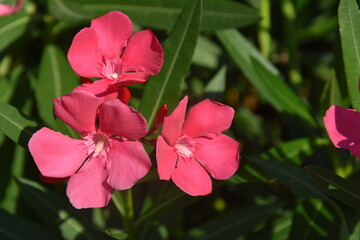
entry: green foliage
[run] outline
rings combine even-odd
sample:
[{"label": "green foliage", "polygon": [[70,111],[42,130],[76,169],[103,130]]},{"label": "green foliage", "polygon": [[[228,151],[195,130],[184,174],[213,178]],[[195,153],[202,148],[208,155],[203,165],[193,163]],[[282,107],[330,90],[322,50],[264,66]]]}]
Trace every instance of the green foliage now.
[{"label": "green foliage", "polygon": [[[332,104],[360,110],[359,78],[360,74],[360,21],[358,3],[354,0],[326,0],[320,1],[298,0],[269,1],[207,0],[26,0],[20,12],[0,18],[0,239],[137,239],[141,240],[196,239],[278,240],[285,239],[325,239],[356,240],[360,238],[360,161],[346,150],[341,150],[334,147],[323,125],[323,115]],[[191,196],[184,193],[171,181],[159,181],[153,140],[160,131],[141,140],[150,154],[152,165],[150,172],[127,192],[115,191],[108,206],[100,209],[74,209],[66,197],[66,182],[39,185],[39,172],[27,147],[29,139],[40,127],[45,126],[75,138],[77,133],[54,116],[52,99],[69,93],[80,83],[79,78],[71,69],[66,56],[74,36],[81,28],[89,26],[91,20],[110,11],[123,11],[133,21],[135,31],[150,28],[162,44],[165,54],[165,61],[160,73],[151,77],[146,83],[128,86],[131,92],[130,106],[138,110],[152,127],[158,109],[166,103],[170,114],[183,95],[189,96],[189,107],[206,98],[232,106],[235,111],[232,127],[224,133],[240,142],[240,168],[229,180],[213,180],[213,192],[206,196]],[[5,4],[15,5],[16,0],[8,0]]]},{"label": "green foliage", "polygon": [[139,110],[148,121],[150,125],[153,121],[158,110],[163,104],[167,104],[169,110],[173,109],[176,106],[180,96],[184,77],[186,76],[199,34],[202,10],[202,0],[195,0],[195,2],[189,1],[189,4],[184,7],[184,9],[175,23],[164,45],[164,52],[165,58],[163,67],[160,73],[156,76],[152,78],[146,86]]}]

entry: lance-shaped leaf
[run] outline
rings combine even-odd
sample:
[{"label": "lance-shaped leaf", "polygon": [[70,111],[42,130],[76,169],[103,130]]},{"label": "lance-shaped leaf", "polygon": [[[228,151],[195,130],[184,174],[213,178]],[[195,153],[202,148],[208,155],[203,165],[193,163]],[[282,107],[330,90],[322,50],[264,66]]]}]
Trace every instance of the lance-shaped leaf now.
[{"label": "lance-shaped leaf", "polygon": [[27,148],[27,144],[33,133],[37,131],[40,128],[38,124],[29,117],[16,108],[6,103],[0,102],[0,130],[4,132],[8,137],[25,148]]},{"label": "lance-shaped leaf", "polygon": [[320,198],[327,199],[327,196],[320,191],[312,182],[303,169],[296,165],[291,163],[285,162],[279,162],[272,160],[265,160],[258,158],[249,157],[248,159],[255,163],[259,166],[266,172],[270,175],[276,178],[283,184],[289,187],[289,188],[295,195],[308,198]]},{"label": "lance-shaped leaf", "polygon": [[51,15],[60,20],[67,21],[79,21],[83,20],[88,19],[90,18],[90,14],[84,10],[82,5],[79,3],[75,1],[65,0],[52,0],[47,2],[48,4],[48,8]]},{"label": "lance-shaped leaf", "polygon": [[189,235],[186,239],[212,240],[223,239],[235,239],[240,236],[244,234],[248,233],[260,224],[265,222],[269,218],[270,218],[277,208],[274,204],[269,206],[250,206],[243,209],[236,210],[213,218],[206,222],[202,225],[198,227],[194,228],[190,230]]},{"label": "lance-shaped leaf", "polygon": [[341,39],[342,51],[345,69],[345,72],[349,95],[351,99],[353,107],[359,111],[360,111],[360,99],[359,88],[360,66],[360,14],[358,6],[356,0],[341,0],[339,5],[338,12],[339,27]]},{"label": "lance-shaped leaf", "polygon": [[[100,15],[110,11],[116,10],[121,11],[128,15],[135,22],[148,27],[163,29],[170,29],[173,25],[181,10],[187,1],[181,0],[151,0],[104,0],[100,1],[96,0],[80,0],[83,4],[84,9],[90,12],[94,12],[96,15]],[[211,30],[234,27],[238,28],[252,24],[259,20],[259,16],[256,10],[235,1],[221,0],[204,0],[203,19],[201,29],[204,30]]]},{"label": "lance-shaped leaf", "polygon": [[77,84],[76,80],[76,76],[73,72],[64,54],[60,48],[54,45],[45,46],[41,60],[38,81],[36,82],[35,93],[38,110],[41,117],[43,121],[52,127],[54,127],[54,123],[55,117],[53,113],[53,99],[69,93],[75,88]]},{"label": "lance-shaped leaf", "polygon": [[8,16],[0,17],[0,51],[7,47],[9,45],[23,34],[29,21],[30,21],[30,16],[24,13],[20,13],[10,16]]},{"label": "lance-shaped leaf", "polygon": [[309,166],[305,167],[306,171],[321,189],[331,196],[355,209],[360,210],[360,187],[357,185],[323,168],[316,166]]},{"label": "lance-shaped leaf", "polygon": [[1,209],[0,210],[0,223],[1,221],[0,230],[0,239],[29,239],[46,240],[50,239],[57,240],[60,239],[54,235],[46,229],[32,223],[19,218],[14,215],[12,215]]},{"label": "lance-shaped leaf", "polygon": [[166,40],[164,48],[164,54],[165,58],[163,67],[160,73],[149,80],[146,86],[140,107],[140,111],[147,120],[150,126],[154,119],[157,111],[163,104],[167,104],[169,110],[172,110],[178,102],[180,96],[182,84],[190,65],[199,34],[202,11],[202,0],[190,0],[184,8],[172,29],[167,40]]},{"label": "lance-shaped leaf", "polygon": [[84,212],[77,211],[68,203],[56,195],[37,183],[23,178],[17,178],[17,182],[19,185],[22,193],[29,204],[44,222],[54,231],[61,235],[65,239],[69,240],[82,239],[94,240],[99,239],[109,239],[105,233],[97,232],[93,227],[87,218],[83,214]]},{"label": "lance-shaped leaf", "polygon": [[316,122],[310,113],[309,109],[291,89],[281,78],[277,69],[266,59],[265,59],[253,45],[235,29],[231,29],[227,30],[222,30],[217,32],[217,35],[231,57],[244,74],[256,87],[260,93],[274,108],[280,112],[285,112],[291,115],[297,116],[306,121],[313,126],[316,126]]}]

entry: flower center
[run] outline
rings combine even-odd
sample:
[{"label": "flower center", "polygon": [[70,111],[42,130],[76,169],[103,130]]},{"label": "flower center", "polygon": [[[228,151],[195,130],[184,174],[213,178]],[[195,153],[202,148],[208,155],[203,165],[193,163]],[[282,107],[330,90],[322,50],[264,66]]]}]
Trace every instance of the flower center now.
[{"label": "flower center", "polygon": [[88,136],[84,137],[87,141],[88,140],[85,144],[87,147],[88,145],[88,155],[93,154],[93,157],[99,156],[101,157],[105,157],[107,153],[109,146],[109,137],[102,133],[96,133],[94,134],[89,134]]},{"label": "flower center", "polygon": [[111,80],[117,80],[122,74],[122,62],[120,58],[113,58],[107,59],[109,58],[103,58],[102,67],[101,72],[104,77]]},{"label": "flower center", "polygon": [[191,140],[187,135],[180,137],[177,141],[174,147],[179,155],[186,158],[189,158],[193,156],[193,152],[195,151],[195,147]]}]

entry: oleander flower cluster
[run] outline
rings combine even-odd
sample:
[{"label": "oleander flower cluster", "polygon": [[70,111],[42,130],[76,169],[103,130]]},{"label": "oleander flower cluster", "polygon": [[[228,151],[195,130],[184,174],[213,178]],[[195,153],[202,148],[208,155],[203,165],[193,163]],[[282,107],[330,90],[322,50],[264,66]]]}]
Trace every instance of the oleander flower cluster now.
[{"label": "oleander flower cluster", "polygon": [[68,52],[68,59],[72,68],[81,78],[82,84],[66,95],[54,99],[54,112],[57,118],[79,133],[80,139],[74,139],[45,127],[36,132],[29,141],[29,149],[44,181],[51,182],[67,180],[67,195],[74,208],[93,208],[106,206],[115,190],[123,190],[131,188],[135,183],[146,175],[153,164],[142,144],[153,142],[146,138],[162,129],[156,141],[156,163],[160,179],[173,181],[181,190],[193,196],[210,194],[212,190],[212,182],[210,176],[216,179],[226,179],[232,176],[239,167],[239,143],[222,132],[230,127],[235,112],[231,107],[207,99],[193,106],[185,118],[188,99],[186,95],[168,117],[166,104],[159,110],[153,126],[149,131],[146,119],[137,111],[128,105],[131,95],[127,85],[145,83],[151,76],[159,73],[164,62],[164,54],[160,43],[151,30],[144,30],[133,33],[133,27],[129,17],[120,12],[113,11],[91,21],[91,25],[76,34]]}]

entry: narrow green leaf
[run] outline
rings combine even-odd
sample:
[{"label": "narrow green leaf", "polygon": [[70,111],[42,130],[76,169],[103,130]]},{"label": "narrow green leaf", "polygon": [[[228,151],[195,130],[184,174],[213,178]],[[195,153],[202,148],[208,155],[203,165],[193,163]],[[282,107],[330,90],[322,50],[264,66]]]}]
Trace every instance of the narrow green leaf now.
[{"label": "narrow green leaf", "polygon": [[343,106],[343,101],[342,96],[337,78],[335,72],[333,72],[332,77],[326,84],[322,93],[321,98],[321,110],[322,116],[326,114],[325,113],[329,107],[329,106],[334,105]]},{"label": "narrow green leaf", "polygon": [[325,192],[331,196],[355,209],[360,210],[360,187],[357,185],[323,168],[316,166],[308,166],[304,168],[306,171],[320,188]]},{"label": "narrow green leaf", "polygon": [[222,54],[222,51],[220,47],[209,39],[205,37],[200,35],[198,39],[194,54],[192,60],[192,64],[204,67],[211,69],[215,69],[214,70],[218,68],[220,55]]},{"label": "narrow green leaf", "polygon": [[91,220],[86,218],[82,213],[85,213],[76,210],[67,202],[60,198],[55,194],[49,191],[39,184],[29,180],[21,178],[17,178],[17,183],[19,184],[22,193],[30,205],[44,222],[54,231],[61,235],[64,239],[71,240],[86,239],[90,240],[103,239],[109,239],[105,233],[99,232],[92,228]]},{"label": "narrow green leaf", "polygon": [[250,206],[243,209],[236,210],[216,217],[212,219],[200,226],[195,228],[191,229],[188,237],[183,239],[215,240],[220,239],[234,239],[251,231],[258,225],[266,221],[274,213],[278,206],[270,205],[272,206]]},{"label": "narrow green leaf", "polygon": [[358,6],[356,0],[341,0],[339,5],[338,12],[339,27],[341,39],[342,50],[347,84],[349,94],[354,108],[360,111],[360,99],[359,88],[360,66],[360,14]]},{"label": "narrow green leaf", "polygon": [[16,108],[6,103],[0,102],[0,129],[11,139],[25,148],[27,148],[27,144],[33,133],[37,131],[40,127],[38,124]]},{"label": "narrow green leaf", "polygon": [[224,65],[207,84],[204,89],[204,98],[208,98],[214,101],[224,102],[225,95],[224,97],[224,95],[226,87],[226,79],[227,67]]},{"label": "narrow green leaf", "polygon": [[58,240],[59,238],[54,235],[44,228],[27,221],[21,219],[0,209],[0,239],[17,240],[33,239],[40,240],[50,240],[48,239]]},{"label": "narrow green leaf", "polygon": [[326,199],[327,197],[315,186],[313,184],[311,180],[302,168],[294,164],[286,162],[279,162],[272,160],[265,160],[257,158],[249,157],[248,159],[252,162],[256,163],[259,166],[266,172],[270,175],[278,179],[280,182],[289,187],[289,188],[295,195],[308,198],[314,198],[314,197]]},{"label": "narrow green leaf", "polygon": [[41,60],[39,72],[39,77],[36,83],[35,92],[36,100],[39,113],[43,121],[52,127],[56,126],[55,125],[55,117],[53,113],[53,99],[69,93],[75,88],[77,84],[76,77],[71,68],[64,54],[61,49],[57,46],[49,44],[45,46]]},{"label": "narrow green leaf", "polygon": [[8,46],[15,40],[21,36],[24,32],[28,23],[30,20],[30,16],[24,13],[20,13],[10,16],[4,16],[0,18],[0,51],[7,47]]},{"label": "narrow green leaf", "polygon": [[49,12],[56,18],[60,20],[67,21],[79,21],[87,19],[90,19],[90,13],[89,13],[83,9],[82,4],[73,1],[67,0],[49,0],[48,2],[47,0]]},{"label": "narrow green leaf", "polygon": [[199,34],[202,8],[202,0],[190,0],[184,8],[172,29],[165,43],[164,50],[165,59],[163,67],[160,73],[149,80],[146,86],[139,110],[148,121],[150,126],[153,121],[157,111],[163,104],[167,104],[169,110],[172,110],[178,102],[180,96],[182,83],[188,71]]},{"label": "narrow green leaf", "polygon": [[[150,1],[146,0],[105,0],[101,1],[93,0],[81,0],[85,10],[96,13],[96,15],[104,14],[109,11],[116,10],[121,11],[128,15],[135,22],[147,26],[160,29],[170,29],[173,25],[181,10],[187,1],[181,0],[154,0]],[[210,30],[234,27],[238,28],[255,23],[259,18],[257,11],[243,4],[234,1],[220,0],[206,0],[204,2],[203,21],[201,27],[202,30]]]},{"label": "narrow green leaf", "polygon": [[305,158],[313,154],[314,150],[317,148],[328,144],[330,140],[323,138],[299,138],[294,140],[282,143],[270,149],[265,153],[261,155],[262,158],[269,159],[275,159],[281,162],[292,162],[300,166],[305,159]]},{"label": "narrow green leaf", "polygon": [[[343,227],[346,227],[346,223],[342,216],[338,216],[337,211],[332,206],[329,202],[326,202],[319,199],[307,199],[300,202],[296,207],[294,217],[290,234],[288,239],[297,240],[327,239],[335,239],[348,240],[348,233],[343,234]],[[338,226],[335,229],[334,226]],[[347,233],[347,229],[345,230]]]},{"label": "narrow green leaf", "polygon": [[313,126],[316,126],[316,122],[310,113],[308,108],[290,88],[281,78],[278,71],[268,60],[264,58],[253,45],[235,29],[231,29],[227,30],[222,30],[217,32],[217,35],[231,57],[247,78],[252,82],[263,97],[276,109],[280,112],[285,112],[291,115],[296,115],[309,123]]},{"label": "narrow green leaf", "polygon": [[360,222],[358,222],[355,227],[351,235],[350,236],[349,240],[356,240],[360,239]]},{"label": "narrow green leaf", "polygon": [[124,240],[128,238],[127,234],[123,231],[119,229],[111,228],[106,230],[106,233],[113,238],[119,240]]}]

